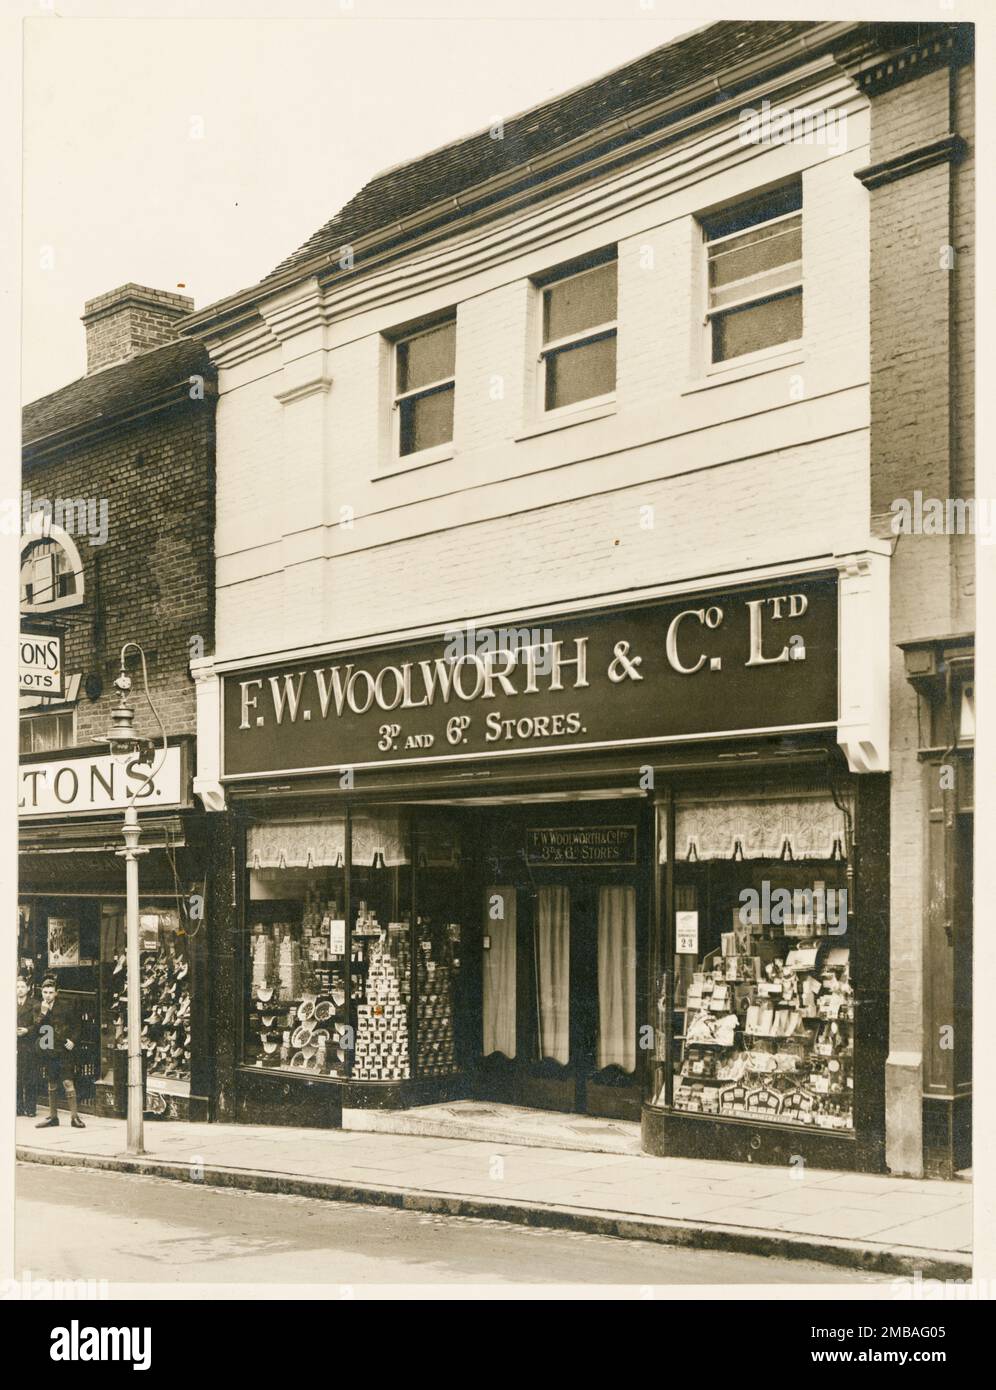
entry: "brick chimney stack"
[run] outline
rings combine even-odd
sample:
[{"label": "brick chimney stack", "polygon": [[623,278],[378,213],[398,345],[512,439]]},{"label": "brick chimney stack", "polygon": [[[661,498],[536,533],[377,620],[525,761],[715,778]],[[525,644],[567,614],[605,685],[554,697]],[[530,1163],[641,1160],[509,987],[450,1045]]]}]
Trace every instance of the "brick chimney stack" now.
[{"label": "brick chimney stack", "polygon": [[177,339],[176,322],[194,310],[194,300],[187,296],[129,283],[86,302],[82,319],[86,329],[87,371],[89,375]]}]

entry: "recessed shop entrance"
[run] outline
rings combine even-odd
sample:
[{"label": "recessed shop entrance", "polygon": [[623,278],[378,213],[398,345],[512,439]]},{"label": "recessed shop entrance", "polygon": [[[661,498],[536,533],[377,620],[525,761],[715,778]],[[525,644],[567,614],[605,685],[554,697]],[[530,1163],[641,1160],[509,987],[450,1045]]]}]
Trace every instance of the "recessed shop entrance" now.
[{"label": "recessed shop entrance", "polygon": [[609,1097],[608,1114],[628,1110],[627,1100],[633,1100],[633,1116],[638,1115],[638,1097],[628,1097],[636,1074],[636,890],[632,883],[599,884],[557,874],[538,886],[523,908],[532,956],[529,1000],[532,1059],[520,1078],[520,1098],[524,1104],[600,1115],[606,1108],[605,1089],[618,1093]]},{"label": "recessed shop entrance", "polygon": [[644,796],[612,791],[571,797],[471,798],[452,801],[326,806],[282,817],[256,807],[246,816],[241,967],[243,982],[241,1080],[245,1117],[261,1113],[275,1082],[287,1087],[287,1112],[306,1117],[324,1092],[341,1097],[344,1109],[384,1110],[470,1100],[638,1122],[649,1069],[638,1022],[646,1017],[653,808]]},{"label": "recessed shop entrance", "polygon": [[487,863],[513,871],[504,879],[497,876],[484,886],[481,974],[482,1047],[476,1090],[481,1097],[516,1105],[638,1121],[642,1092],[638,1024],[649,903],[641,870],[642,807],[620,803],[607,807],[577,802],[535,813],[525,809],[491,817],[484,829]]}]

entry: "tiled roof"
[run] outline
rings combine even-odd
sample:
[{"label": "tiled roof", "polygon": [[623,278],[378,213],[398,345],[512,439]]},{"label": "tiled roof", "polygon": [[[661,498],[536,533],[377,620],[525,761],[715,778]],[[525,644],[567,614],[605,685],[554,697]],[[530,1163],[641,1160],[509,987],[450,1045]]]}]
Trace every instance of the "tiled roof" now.
[{"label": "tiled roof", "polygon": [[213,379],[213,370],[206,348],[197,341],[181,340],[145,352],[127,361],[78,380],[25,406],[22,411],[22,443],[27,446],[66,430],[111,419],[153,400],[195,374]]},{"label": "tiled roof", "polygon": [[414,160],[385,171],[373,178],[328,222],[272,271],[267,280],[322,254],[339,254],[342,248],[448,198],[453,198],[493,177],[520,167],[588,132],[741,63],[818,27],[814,22],[723,21],[702,28],[662,46],[588,84],[558,96],[504,122],[503,139],[494,139],[487,130],[470,135]]}]

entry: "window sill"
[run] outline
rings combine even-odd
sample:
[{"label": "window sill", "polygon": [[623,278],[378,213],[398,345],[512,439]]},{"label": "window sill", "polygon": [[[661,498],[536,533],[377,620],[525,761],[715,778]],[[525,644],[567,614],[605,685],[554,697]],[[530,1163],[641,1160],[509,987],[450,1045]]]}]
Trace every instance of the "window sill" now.
[{"label": "window sill", "polygon": [[775,350],[756,355],[728,365],[721,364],[709,369],[703,377],[692,382],[681,391],[682,396],[799,365],[803,362],[805,354],[800,343],[787,349],[781,345]]},{"label": "window sill", "polygon": [[342,1084],[350,1079],[345,1076],[314,1072],[303,1069],[295,1069],[276,1067],[261,1067],[251,1063],[242,1062],[237,1065],[240,1073],[257,1077],[264,1077],[273,1082],[304,1081],[329,1085]]},{"label": "window sill", "polygon": [[54,612],[63,611],[69,608],[81,606],[85,600],[85,594],[73,594],[39,604],[34,604],[23,599],[20,600],[20,612],[22,616],[42,618]]},{"label": "window sill", "polygon": [[379,469],[372,481],[396,476],[453,459],[456,453],[453,444],[447,444],[406,456],[402,459],[395,459],[388,465]]},{"label": "window sill", "polygon": [[581,406],[577,409],[567,408],[560,412],[551,412],[522,432],[514,437],[517,443],[555,431],[607,417],[617,413],[617,405],[615,397],[608,397],[600,400],[597,404]]}]

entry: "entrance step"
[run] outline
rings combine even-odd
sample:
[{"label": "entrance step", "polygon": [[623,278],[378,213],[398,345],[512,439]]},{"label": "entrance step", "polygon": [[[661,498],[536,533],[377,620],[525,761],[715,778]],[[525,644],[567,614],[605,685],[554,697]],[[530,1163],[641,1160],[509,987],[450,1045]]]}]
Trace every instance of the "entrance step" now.
[{"label": "entrance step", "polygon": [[465,1100],[409,1108],[404,1110],[342,1109],[342,1127],[347,1130],[466,1140],[588,1152],[640,1155],[640,1127],[639,1123],[479,1101]]}]

